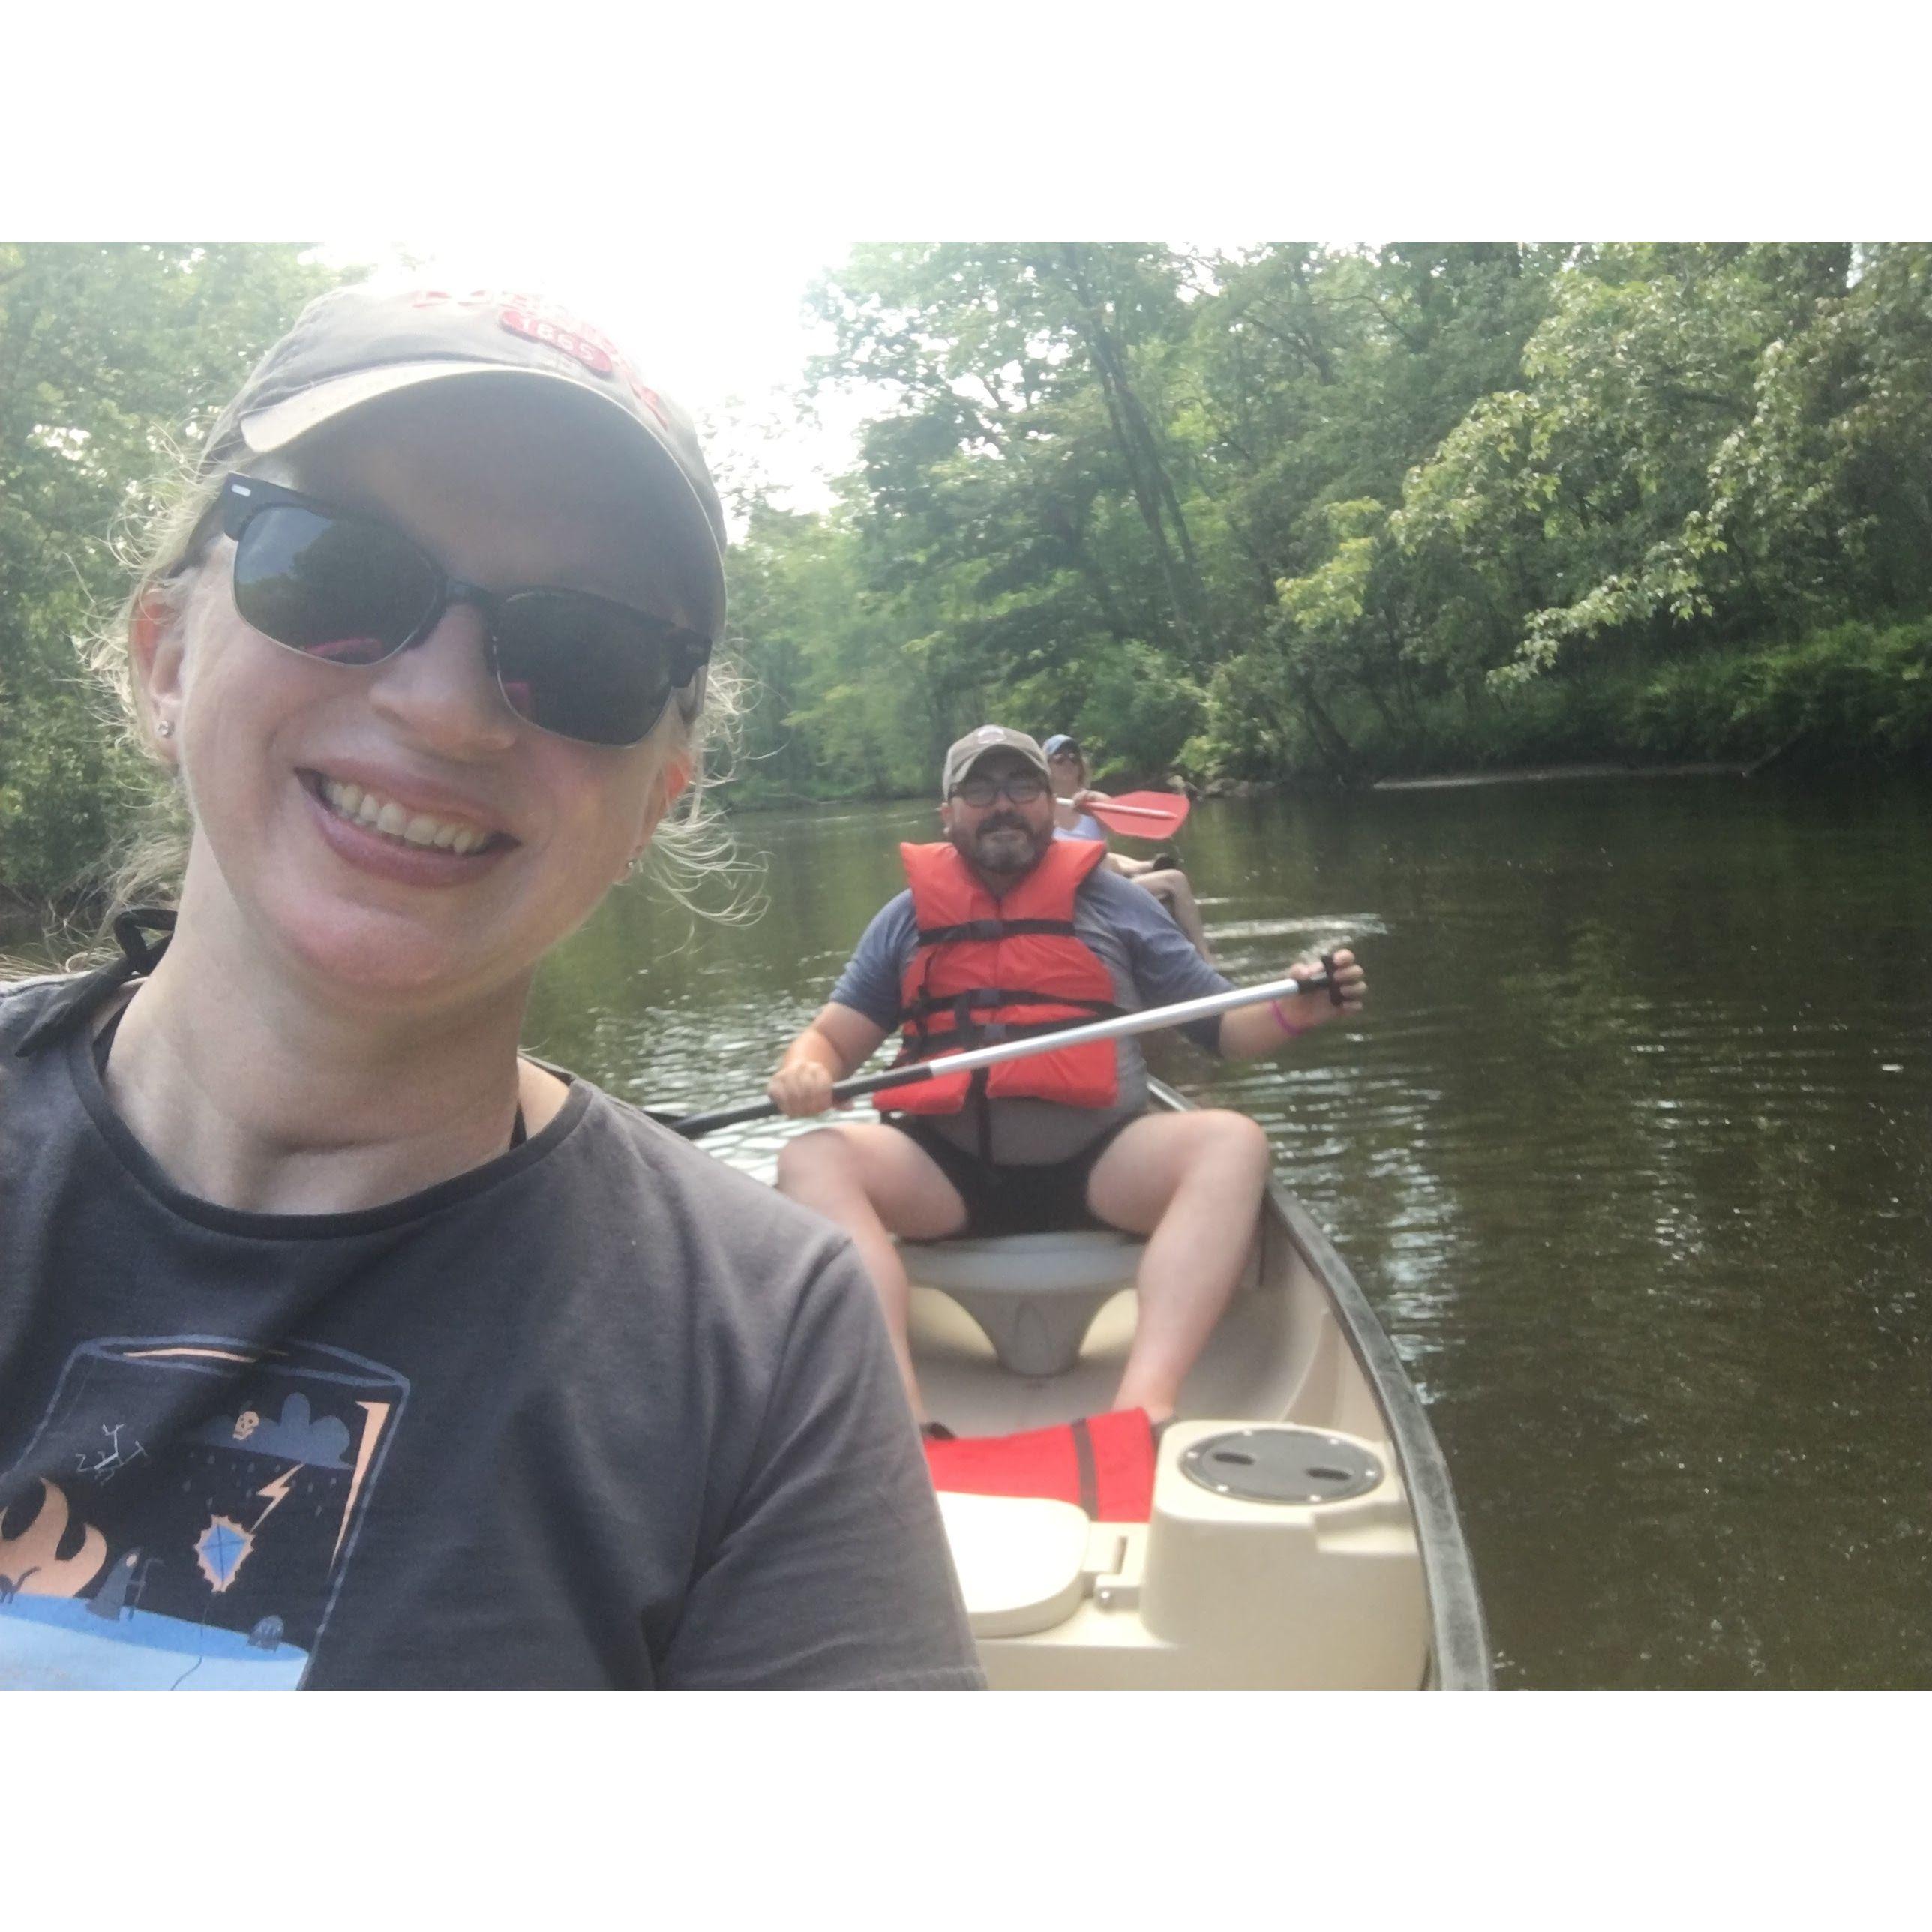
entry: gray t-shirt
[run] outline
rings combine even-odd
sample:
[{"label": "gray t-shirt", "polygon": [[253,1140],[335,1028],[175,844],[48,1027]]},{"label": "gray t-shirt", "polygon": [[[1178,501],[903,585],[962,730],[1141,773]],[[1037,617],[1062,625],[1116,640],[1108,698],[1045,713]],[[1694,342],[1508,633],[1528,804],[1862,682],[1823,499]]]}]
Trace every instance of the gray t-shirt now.
[{"label": "gray t-shirt", "polygon": [[220,1208],[177,1190],[108,1105],[83,1028],[23,1058],[15,1052],[26,1025],[70,981],[0,990],[0,1684],[373,1687],[970,1686],[982,1682],[934,1501],[874,1292],[845,1235],[580,1080],[543,1130],[484,1166],[394,1203],[349,1214],[268,1215]]},{"label": "gray t-shirt", "polygon": [[[1102,866],[1083,881],[1074,898],[1075,933],[1106,964],[1113,982],[1114,1003],[1124,1010],[1136,1010],[1226,991],[1232,983],[1206,964],[1153,895]],[[1000,1165],[1031,1166],[1070,1159],[1113,1125],[1145,1109],[1147,1097],[1146,1064],[1136,1040],[1116,1042],[1120,1097],[1112,1109],[1082,1108],[1027,1097],[990,1102],[992,1157]],[[900,1025],[902,980],[917,949],[916,925],[910,890],[892,899],[869,925],[832,992],[831,1000],[890,1030]],[[976,1154],[980,1141],[975,1102],[958,1114],[921,1117],[953,1144]],[[1213,1052],[1218,1039],[1219,1021],[1212,1019],[1183,1029],[1198,1044]]]}]

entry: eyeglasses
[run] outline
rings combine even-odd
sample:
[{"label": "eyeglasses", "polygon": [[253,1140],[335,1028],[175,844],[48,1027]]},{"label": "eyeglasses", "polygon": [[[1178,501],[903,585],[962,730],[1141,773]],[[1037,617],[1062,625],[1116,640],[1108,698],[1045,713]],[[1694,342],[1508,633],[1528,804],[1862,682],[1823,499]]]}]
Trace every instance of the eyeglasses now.
[{"label": "eyeglasses", "polygon": [[711,656],[709,640],[649,614],[572,590],[532,588],[495,592],[452,576],[400,531],[369,518],[338,511],[292,490],[254,478],[230,474],[219,497],[222,528],[236,543],[232,578],[236,608],[245,622],[273,642],[310,657],[355,668],[375,665],[425,640],[452,604],[467,602],[483,614],[490,667],[505,701],[519,718],[545,732],[576,742],[610,746],[635,745],[650,734],[674,693],[691,682]]},{"label": "eyeglasses", "polygon": [[1014,772],[1000,779],[982,776],[970,777],[954,788],[953,796],[976,809],[989,806],[1002,794],[1013,803],[1022,805],[1034,802],[1044,796],[1048,788],[1046,781],[1034,772]]}]

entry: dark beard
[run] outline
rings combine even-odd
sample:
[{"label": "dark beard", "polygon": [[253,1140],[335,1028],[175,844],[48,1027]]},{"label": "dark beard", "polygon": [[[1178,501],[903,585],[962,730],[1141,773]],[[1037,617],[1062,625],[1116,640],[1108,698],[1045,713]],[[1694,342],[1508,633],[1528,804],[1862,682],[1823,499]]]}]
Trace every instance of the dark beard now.
[{"label": "dark beard", "polygon": [[[1025,822],[1016,816],[1002,815],[979,825],[970,839],[956,833],[951,841],[968,863],[991,880],[1008,884],[1024,875],[1036,865],[1045,849],[1042,842]],[[993,836],[1002,832],[1018,834],[1018,838]]]}]

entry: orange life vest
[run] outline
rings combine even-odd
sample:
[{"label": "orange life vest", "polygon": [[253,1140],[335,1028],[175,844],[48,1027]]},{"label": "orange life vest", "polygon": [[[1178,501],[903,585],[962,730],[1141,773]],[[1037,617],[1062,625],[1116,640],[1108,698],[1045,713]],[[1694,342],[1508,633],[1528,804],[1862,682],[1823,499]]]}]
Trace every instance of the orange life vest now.
[{"label": "orange life vest", "polygon": [[[1106,858],[1106,847],[1090,841],[1054,841],[1035,868],[1001,897],[994,897],[949,843],[900,847],[912,893],[919,944],[901,981],[904,1044],[898,1065],[1064,1028],[1117,1012],[1112,979],[1104,962],[1074,933],[1074,898],[1081,884]],[[1105,1040],[878,1093],[874,1102],[881,1111],[928,1114],[958,1112],[974,1088],[988,1098],[1034,1097],[1076,1107],[1108,1107],[1119,1097],[1114,1044]]]},{"label": "orange life vest", "polygon": [[1096,1521],[1146,1522],[1150,1520],[1157,1453],[1156,1439],[1146,1412],[1136,1408],[1006,1436],[927,1440],[923,1446],[935,1489],[946,1492],[1054,1498],[1076,1503]]}]

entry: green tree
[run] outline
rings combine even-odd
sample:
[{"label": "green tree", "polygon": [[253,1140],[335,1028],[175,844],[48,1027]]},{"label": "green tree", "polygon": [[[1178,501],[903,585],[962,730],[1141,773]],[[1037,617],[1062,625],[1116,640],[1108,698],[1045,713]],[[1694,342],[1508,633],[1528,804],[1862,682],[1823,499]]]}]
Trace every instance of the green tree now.
[{"label": "green tree", "polygon": [[1784,721],[1812,742],[1896,757],[1922,735],[1916,620],[1932,607],[1932,253],[1923,244],[1397,244],[1364,249],[1291,242],[1203,256],[1153,244],[910,244],[859,250],[816,294],[834,340],[814,380],[871,384],[878,402],[838,512],[805,526],[754,525],[770,596],[744,604],[746,661],[763,666],[814,789],[890,789],[910,720],[938,740],[986,715],[1078,733],[1112,770],[1343,781],[1442,762],[1613,754],[1760,755]]},{"label": "green tree", "polygon": [[0,886],[24,896],[60,894],[106,849],[144,786],[142,770],[104,724],[76,641],[117,602],[124,584],[116,539],[138,525],[178,450],[191,447],[250,365],[306,299],[335,279],[291,245],[0,244]]}]

